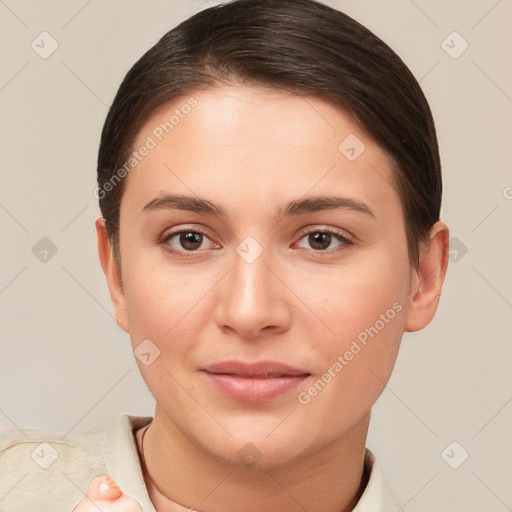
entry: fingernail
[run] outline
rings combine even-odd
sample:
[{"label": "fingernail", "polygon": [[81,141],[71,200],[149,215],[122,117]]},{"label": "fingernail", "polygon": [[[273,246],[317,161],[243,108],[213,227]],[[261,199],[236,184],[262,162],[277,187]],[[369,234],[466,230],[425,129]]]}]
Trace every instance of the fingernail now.
[{"label": "fingernail", "polygon": [[108,492],[110,489],[110,487],[105,483],[101,483],[99,486],[99,491],[102,493]]}]

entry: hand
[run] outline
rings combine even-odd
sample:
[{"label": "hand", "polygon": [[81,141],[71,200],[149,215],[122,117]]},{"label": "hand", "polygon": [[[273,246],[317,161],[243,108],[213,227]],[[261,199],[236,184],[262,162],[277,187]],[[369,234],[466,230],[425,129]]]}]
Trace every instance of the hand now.
[{"label": "hand", "polygon": [[83,500],[73,509],[73,512],[142,512],[142,509],[138,502],[132,497],[123,492],[110,475],[101,475],[92,480],[87,493]]}]

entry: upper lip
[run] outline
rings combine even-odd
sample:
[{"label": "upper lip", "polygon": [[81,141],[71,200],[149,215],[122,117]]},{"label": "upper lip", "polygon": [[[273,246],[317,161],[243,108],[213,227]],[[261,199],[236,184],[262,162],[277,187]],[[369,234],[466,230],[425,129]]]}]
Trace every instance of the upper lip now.
[{"label": "upper lip", "polygon": [[213,374],[228,374],[246,377],[271,377],[290,376],[311,375],[307,372],[279,362],[271,361],[245,362],[239,361],[224,361],[203,367],[202,370]]}]

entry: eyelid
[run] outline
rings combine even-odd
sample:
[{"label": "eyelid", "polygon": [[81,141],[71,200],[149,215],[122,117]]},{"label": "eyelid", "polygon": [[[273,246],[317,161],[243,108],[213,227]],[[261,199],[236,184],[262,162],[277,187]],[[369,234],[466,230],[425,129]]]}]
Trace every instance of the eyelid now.
[{"label": "eyelid", "polygon": [[301,238],[307,234],[319,232],[323,233],[327,233],[339,236],[347,240],[352,243],[357,242],[356,237],[349,232],[340,228],[328,227],[324,225],[313,225],[307,227],[302,230],[299,234]]},{"label": "eyelid", "polygon": [[209,237],[208,230],[200,225],[195,224],[190,226],[184,225],[175,226],[164,231],[160,238],[160,239],[165,240],[174,235],[189,231],[190,232],[197,232]]}]

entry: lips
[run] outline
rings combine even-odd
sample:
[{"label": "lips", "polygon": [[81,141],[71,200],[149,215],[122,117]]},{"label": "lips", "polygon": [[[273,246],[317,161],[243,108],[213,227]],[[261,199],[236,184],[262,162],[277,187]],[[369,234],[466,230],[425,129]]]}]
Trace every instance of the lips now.
[{"label": "lips", "polygon": [[267,361],[263,361],[252,363],[246,363],[234,361],[228,361],[205,366],[204,371],[214,374],[225,374],[236,375],[241,377],[262,378],[269,378],[285,376],[295,376],[309,374],[308,372],[277,362]]},{"label": "lips", "polygon": [[239,401],[255,403],[267,402],[279,396],[294,390],[311,375],[307,372],[279,362],[269,361],[263,361],[252,363],[248,363],[236,361],[227,361],[205,366],[202,370],[208,381],[217,390],[231,398]]}]

